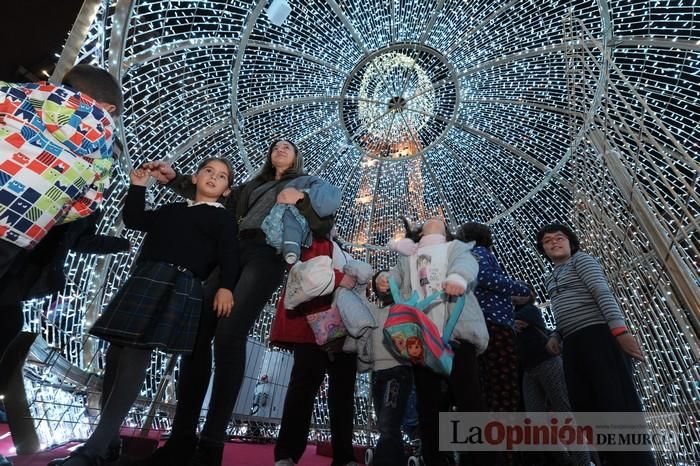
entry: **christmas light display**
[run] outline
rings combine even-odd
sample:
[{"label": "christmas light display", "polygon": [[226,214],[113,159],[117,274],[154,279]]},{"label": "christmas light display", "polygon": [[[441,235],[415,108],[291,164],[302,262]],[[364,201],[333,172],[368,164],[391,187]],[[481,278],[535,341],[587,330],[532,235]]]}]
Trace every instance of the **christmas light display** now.
[{"label": "christmas light display", "polygon": [[[261,165],[269,142],[282,136],[298,143],[308,170],[343,189],[343,204],[337,216],[337,230],[356,255],[383,269],[396,259],[382,247],[401,232],[399,214],[419,218],[440,214],[454,227],[468,220],[489,223],[494,230],[497,256],[508,273],[533,284],[544,302],[543,278],[549,266],[534,248],[534,232],[551,220],[572,224],[581,234],[584,248],[599,258],[649,361],[636,370],[638,387],[649,413],[672,411],[683,414],[682,452],[659,452],[662,464],[695,464],[699,461],[700,433],[697,422],[700,400],[699,296],[700,198],[698,194],[700,94],[700,4],[695,0],[533,0],[498,2],[491,0],[326,0],[288,1],[293,11],[280,27],[270,23],[264,13],[268,1],[104,0],[90,17],[91,27],[75,60],[107,66],[122,82],[127,97],[119,132],[125,147],[105,204],[100,230],[129,237],[136,245],[131,253],[112,257],[70,256],[69,284],[63,293],[26,304],[27,321],[64,359],[87,372],[101,372],[103,346],[86,336],[86,330],[127,276],[142,236],[122,228],[119,213],[127,182],[126,171],[148,160],[167,159],[181,172],[191,172],[202,156],[225,156],[233,161],[237,183],[250,177]],[[80,385],[68,390],[51,382],[51,365],[35,373],[30,390],[43,443],[49,444],[86,434],[88,392]],[[133,410],[134,425],[156,393],[169,358],[157,353],[142,392],[144,403]],[[356,395],[358,441],[369,441],[361,430],[371,425],[367,380],[361,376]],[[249,337],[264,343],[275,310],[267,305]],[[328,414],[323,390],[315,414],[319,438],[327,437]],[[174,193],[154,185],[148,193],[154,206],[175,199]],[[168,410],[158,410],[158,425],[168,428]]]}]

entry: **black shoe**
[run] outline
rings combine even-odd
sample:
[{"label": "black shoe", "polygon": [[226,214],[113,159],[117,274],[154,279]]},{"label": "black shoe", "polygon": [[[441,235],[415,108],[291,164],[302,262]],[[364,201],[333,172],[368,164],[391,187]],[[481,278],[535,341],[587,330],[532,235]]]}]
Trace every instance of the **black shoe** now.
[{"label": "black shoe", "polygon": [[[122,451],[122,443],[121,439],[117,439],[109,444],[107,448],[107,454],[104,458],[100,458],[105,466],[111,463],[115,463],[118,461]],[[58,466],[62,464],[67,461],[71,456],[75,456],[74,452],[69,455],[63,458],[57,458],[49,462],[48,466]],[[85,449],[83,447],[79,447],[76,451]],[[0,466],[3,466],[1,462],[0,461]]]},{"label": "black shoe", "polygon": [[176,436],[170,438],[163,446],[157,449],[149,456],[133,462],[131,466],[188,466],[194,454],[197,447],[197,436]]},{"label": "black shoe", "polygon": [[12,466],[12,463],[6,458],[2,455],[0,455],[0,466]]},{"label": "black shoe", "polygon": [[72,452],[68,457],[60,458],[55,459],[49,462],[47,466],[61,466],[69,460],[74,458],[79,457],[86,466],[105,466],[105,459],[90,450],[86,449],[83,445]]},{"label": "black shoe", "polygon": [[196,451],[189,464],[189,466],[221,466],[223,455],[224,443],[212,441],[205,438],[200,438]]},{"label": "black shoe", "polygon": [[104,460],[105,464],[116,462],[120,459],[122,447],[122,443],[121,438],[119,438],[109,443],[107,451]]}]

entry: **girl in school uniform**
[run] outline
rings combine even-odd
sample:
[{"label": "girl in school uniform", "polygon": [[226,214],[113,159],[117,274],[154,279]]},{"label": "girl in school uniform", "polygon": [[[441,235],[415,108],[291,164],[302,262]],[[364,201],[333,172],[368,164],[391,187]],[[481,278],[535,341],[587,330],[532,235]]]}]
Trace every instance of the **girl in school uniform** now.
[{"label": "girl in school uniform", "polygon": [[130,173],[131,185],[125,201],[123,216],[125,226],[148,233],[132,274],[91,329],[90,333],[110,342],[106,357],[103,394],[106,398],[98,425],[86,443],[65,459],[54,461],[48,465],[83,466],[103,465],[109,444],[119,435],[120,426],[138,395],[154,349],[177,354],[189,354],[193,348],[201,314],[212,309],[202,309],[203,282],[217,265],[221,270],[221,284],[215,296],[213,310],[219,316],[229,315],[233,305],[233,294],[238,272],[237,226],[233,215],[218,202],[221,197],[229,195],[233,177],[231,165],[226,159],[210,158],[202,162],[192,180],[197,189],[194,201],[168,204],[152,211],[145,211],[145,194],[149,171],[139,169]]}]

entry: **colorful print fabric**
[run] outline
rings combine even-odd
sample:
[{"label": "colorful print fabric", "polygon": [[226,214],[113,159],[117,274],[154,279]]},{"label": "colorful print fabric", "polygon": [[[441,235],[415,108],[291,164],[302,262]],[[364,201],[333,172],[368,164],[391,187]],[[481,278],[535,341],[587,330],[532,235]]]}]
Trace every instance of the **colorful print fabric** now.
[{"label": "colorful print fabric", "polygon": [[0,238],[26,249],[32,249],[55,224],[68,222],[93,213],[101,201],[113,163],[112,148],[114,123],[110,115],[96,104],[94,100],[67,87],[45,83],[13,84],[0,81]]}]

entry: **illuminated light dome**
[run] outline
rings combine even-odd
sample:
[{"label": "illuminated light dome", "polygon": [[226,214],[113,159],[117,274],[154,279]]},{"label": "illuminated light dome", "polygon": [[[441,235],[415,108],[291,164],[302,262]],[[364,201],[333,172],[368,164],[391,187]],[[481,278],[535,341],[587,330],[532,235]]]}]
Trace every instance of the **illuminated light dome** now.
[{"label": "illuminated light dome", "polygon": [[[498,259],[509,273],[533,284],[543,299],[542,279],[549,266],[534,248],[534,231],[551,220],[572,224],[581,234],[583,248],[599,258],[631,327],[643,345],[648,361],[636,371],[638,389],[650,415],[671,411],[686,419],[696,418],[700,404],[700,290],[700,196],[698,192],[700,165],[699,5],[696,0],[525,0],[519,1],[465,0],[314,0],[289,2],[293,10],[281,27],[271,24],[264,13],[268,1],[212,0],[88,0],[81,14],[87,28],[72,35],[62,57],[62,67],[84,59],[106,66],[119,78],[127,94],[121,124],[124,149],[105,208],[101,230],[122,233],[119,212],[127,181],[124,172],[146,160],[168,159],[182,172],[191,171],[202,157],[222,154],[233,160],[237,182],[249,178],[261,165],[271,139],[282,136],[296,141],[304,155],[307,170],[334,183],[343,190],[343,204],[337,216],[338,231],[356,255],[383,269],[395,259],[382,247],[400,232],[399,214],[420,218],[442,214],[453,227],[467,221],[486,222],[493,228]],[[82,336],[128,273],[137,249],[132,254],[113,257],[71,256],[68,288],[62,295],[28,305],[27,321],[74,366],[97,373],[102,365],[102,346]],[[35,416],[59,421],[38,423],[44,438],[66,438],[78,431],[64,428],[72,418],[84,432],[84,413],[79,402],[70,419],[64,406],[43,401],[54,384],[33,380]],[[681,451],[659,454],[662,464],[697,464],[700,435],[696,421],[682,421]],[[168,360],[158,353],[143,393],[154,397]],[[359,378],[356,426],[368,426],[367,379]],[[252,341],[264,344],[274,310],[268,305],[251,332]],[[155,187],[148,192],[155,204],[174,200],[172,192]],[[329,420],[321,397],[315,421],[323,425]],[[141,236],[125,232],[137,245]],[[168,412],[160,417],[167,428]]]},{"label": "illuminated light dome", "polygon": [[456,116],[458,100],[458,83],[447,61],[439,52],[419,44],[395,44],[372,53],[365,57],[350,73],[341,92],[342,99],[340,110],[343,125],[349,139],[356,144],[360,153],[371,157],[393,159],[419,156],[437,142],[449,129]]}]

